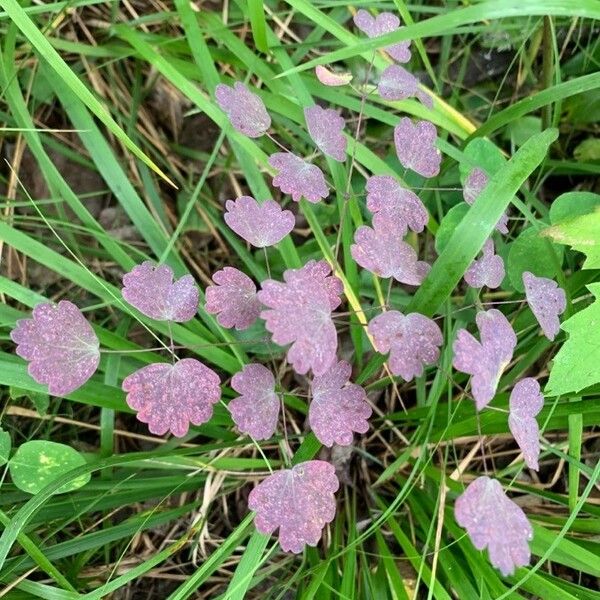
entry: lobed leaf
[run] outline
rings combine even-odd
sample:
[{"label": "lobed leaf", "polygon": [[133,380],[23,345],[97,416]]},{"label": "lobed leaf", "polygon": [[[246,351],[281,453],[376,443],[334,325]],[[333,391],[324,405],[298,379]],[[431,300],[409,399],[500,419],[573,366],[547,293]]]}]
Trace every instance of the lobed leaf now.
[{"label": "lobed leaf", "polygon": [[273,186],[281,189],[284,194],[290,194],[294,202],[299,202],[302,197],[315,204],[329,195],[329,190],[322,170],[318,167],[289,152],[275,153],[269,157],[269,164],[279,172],[272,180]]},{"label": "lobed leaf", "polygon": [[512,434],[523,453],[525,461],[528,467],[537,471],[540,451],[539,436],[539,428],[535,418],[544,406],[544,398],[540,391],[540,384],[534,379],[529,377],[519,381],[514,387],[510,395],[508,424]]},{"label": "lobed leaf", "polygon": [[552,341],[558,333],[560,328],[560,322],[559,317],[566,309],[566,295],[563,289],[558,286],[558,284],[551,279],[543,277],[538,277],[526,270],[522,275],[523,283],[525,290],[527,302],[535,317],[540,325],[545,336]]},{"label": "lobed leaf", "polygon": [[474,261],[464,275],[464,279],[469,286],[475,288],[481,288],[485,286],[494,289],[500,286],[504,278],[505,274],[504,262],[501,256],[494,254],[494,241],[490,238],[485,243],[482,250],[482,257]]},{"label": "lobed leaf", "polygon": [[144,366],[124,379],[122,387],[127,394],[126,400],[128,405],[137,412],[137,419],[148,424],[151,433],[163,435],[170,430],[176,437],[183,437],[188,432],[189,424],[199,425],[208,421],[213,414],[213,405],[219,401],[221,395],[219,375],[196,359],[186,358],[172,364],[156,363]]},{"label": "lobed leaf", "polygon": [[318,440],[325,446],[331,447],[335,444],[346,446],[351,445],[353,438],[353,432],[364,433],[368,430],[368,418],[372,415],[372,410],[367,401],[365,390],[360,386],[349,382],[352,370],[350,364],[345,361],[340,361],[335,364],[323,375],[315,376],[312,382],[312,399],[309,409],[309,423]]},{"label": "lobed leaf", "polygon": [[345,121],[334,109],[325,109],[318,105],[314,105],[304,109],[304,114],[308,130],[310,136],[321,152],[339,162],[344,162],[346,157],[347,140],[342,132],[345,126]]},{"label": "lobed leaf", "polygon": [[322,535],[322,528],[335,518],[336,506],[334,495],[339,486],[333,465],[321,460],[313,460],[296,465],[292,468],[276,472],[266,478],[251,491],[248,500],[248,507],[256,512],[255,523],[259,532],[272,535],[279,528],[279,542],[283,550],[299,554],[306,545],[316,546]]},{"label": "lobed leaf", "polygon": [[441,154],[435,144],[437,137],[436,127],[430,121],[418,121],[414,123],[407,117],[403,117],[394,129],[394,141],[397,155],[400,162],[405,168],[410,169],[425,177],[432,177],[439,174],[441,161]]},{"label": "lobed leaf", "polygon": [[11,332],[11,339],[17,344],[16,353],[29,362],[28,373],[38,383],[47,385],[50,395],[66,396],[86,383],[97,369],[100,359],[99,341],[94,331],[77,306],[66,300],[62,300],[57,304],[45,303],[39,304],[33,309],[32,318],[18,320],[15,327]]},{"label": "lobed leaf", "polygon": [[216,85],[215,97],[220,107],[227,115],[233,127],[242,134],[252,138],[262,137],[271,126],[271,119],[261,98],[252,92],[242,82],[235,82],[233,88],[223,84]]},{"label": "lobed leaf", "polygon": [[167,265],[155,265],[148,260],[141,264],[136,266],[128,273],[123,276],[122,296],[131,305],[150,318],[162,321],[185,322],[191,320],[196,315],[199,299],[199,292],[191,275],[185,275],[173,282],[173,270]]}]

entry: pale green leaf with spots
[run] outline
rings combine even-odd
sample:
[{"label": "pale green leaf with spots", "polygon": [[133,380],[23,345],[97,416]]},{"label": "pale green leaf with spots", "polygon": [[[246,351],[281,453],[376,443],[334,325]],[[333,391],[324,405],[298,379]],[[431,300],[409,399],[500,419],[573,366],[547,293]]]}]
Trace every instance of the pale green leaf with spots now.
[{"label": "pale green leaf with spots", "polygon": [[[63,476],[69,471],[85,464],[86,462],[82,455],[69,446],[49,441],[29,441],[19,447],[9,463],[9,468],[12,479],[16,487],[25,492],[32,494],[38,493],[53,481]],[[84,474],[77,477],[59,488],[56,493],[64,493],[83,487],[90,479],[90,474]]]}]

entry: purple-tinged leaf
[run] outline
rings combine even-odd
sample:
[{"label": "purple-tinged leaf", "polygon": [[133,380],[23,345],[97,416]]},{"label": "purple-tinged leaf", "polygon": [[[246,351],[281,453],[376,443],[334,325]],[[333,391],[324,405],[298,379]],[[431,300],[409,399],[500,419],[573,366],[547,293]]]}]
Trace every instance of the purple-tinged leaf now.
[{"label": "purple-tinged leaf", "polygon": [[258,293],[258,300],[268,308],[259,315],[266,321],[266,329],[272,333],[272,338],[275,343],[282,346],[292,344],[287,354],[287,359],[298,374],[306,374],[311,367],[315,376],[324,374],[335,360],[337,348],[337,332],[331,316],[332,310],[340,304],[341,283],[337,278],[330,275],[330,267],[325,263],[311,261],[301,269],[284,271],[285,283],[269,280],[262,283],[262,288]]},{"label": "purple-tinged leaf", "polygon": [[496,309],[478,312],[476,316],[476,321],[480,334],[480,343],[465,329],[459,330],[453,345],[454,358],[453,365],[456,370],[472,375],[471,388],[477,410],[484,408],[494,397],[500,377],[506,367],[510,363],[517,341],[513,328],[504,315]]},{"label": "purple-tinged leaf", "polygon": [[11,339],[17,344],[16,353],[22,358],[29,362],[28,373],[38,383],[47,385],[50,395],[66,396],[86,383],[96,370],[100,359],[99,341],[92,328],[78,307],[69,301],[63,300],[56,305],[49,303],[38,304],[33,310],[31,319],[19,319],[11,333]]},{"label": "purple-tinged leaf", "polygon": [[252,138],[262,137],[271,125],[271,119],[261,98],[249,90],[242,82],[235,82],[233,88],[223,84],[216,85],[215,94],[216,99],[220,107],[227,115],[233,127],[242,134]]},{"label": "purple-tinged leaf", "polygon": [[145,261],[123,276],[122,296],[131,305],[150,318],[162,321],[185,322],[190,320],[196,315],[199,301],[199,292],[191,275],[185,275],[174,282],[172,269],[166,265],[155,265],[149,261]]},{"label": "purple-tinged leaf", "polygon": [[430,95],[421,90],[418,79],[408,71],[399,65],[391,65],[385,69],[381,75],[378,87],[378,92],[381,98],[392,101],[403,100],[412,97],[418,98],[423,104],[429,108],[433,108],[433,102]]},{"label": "purple-tinged leaf", "polygon": [[345,122],[343,118],[334,109],[325,109],[318,105],[314,105],[304,109],[304,114],[310,136],[319,149],[328,156],[339,162],[344,162],[346,157],[347,140],[343,133]]},{"label": "purple-tinged leaf", "polygon": [[441,161],[441,154],[435,145],[437,134],[435,126],[430,121],[418,121],[414,123],[407,117],[403,117],[394,129],[394,139],[396,151],[399,161],[405,168],[410,169],[425,177],[432,177],[439,174]]},{"label": "purple-tinged leaf", "polygon": [[353,432],[364,433],[368,430],[368,418],[372,415],[372,410],[367,401],[366,393],[361,386],[349,382],[352,368],[345,360],[333,365],[324,375],[314,377],[312,384],[312,399],[309,409],[309,423],[318,440],[326,446],[331,447],[335,444],[347,446],[351,444],[353,439]]},{"label": "purple-tinged leaf", "polygon": [[415,250],[408,244],[402,240],[393,223],[379,221],[374,223],[374,228],[362,226],[356,230],[351,251],[352,256],[360,266],[380,277],[385,278],[392,277],[402,283],[416,286],[420,285],[430,269],[430,265],[423,261],[419,261]]},{"label": "purple-tinged leaf", "polygon": [[[463,188],[463,199],[470,205],[472,205],[479,195],[487,185],[489,178],[485,171],[477,167],[470,171],[465,181]],[[506,213],[504,213],[494,228],[503,234],[508,234],[508,217]]]},{"label": "purple-tinged leaf", "polygon": [[292,212],[288,210],[283,210],[277,202],[270,200],[259,203],[253,198],[249,196],[242,196],[234,200],[227,200],[226,205],[225,222],[235,233],[252,245],[259,248],[271,246],[276,244],[292,231],[295,225],[295,218]]},{"label": "purple-tinged leaf", "polygon": [[366,187],[367,195],[366,199],[367,207],[374,214],[373,223],[377,229],[389,226],[402,237],[406,234],[408,228],[415,232],[422,232],[430,218],[426,208],[415,193],[401,186],[395,178],[390,176],[372,176],[367,180]]},{"label": "purple-tinged leaf", "polygon": [[206,302],[205,309],[208,313],[217,315],[217,320],[222,327],[230,328],[234,327],[239,330],[247,329],[258,319],[261,307],[257,297],[257,291],[254,282],[244,273],[235,268],[227,266],[213,274],[212,279],[216,285],[206,288]]},{"label": "purple-tinged leaf", "polygon": [[374,346],[377,351],[383,354],[390,352],[389,365],[392,374],[401,376],[405,381],[410,381],[414,378],[423,374],[424,366],[433,364],[438,361],[443,338],[442,332],[436,323],[431,319],[418,313],[411,313],[406,316],[396,310],[391,310],[378,315],[369,322],[368,331],[373,338]]},{"label": "purple-tinged leaf", "polygon": [[512,575],[516,567],[527,566],[530,561],[530,551],[528,542],[533,538],[533,530],[523,510],[513,501],[507,497],[499,482],[486,476],[481,476],[473,481],[456,501],[455,508],[455,517],[458,524],[466,530],[475,548],[482,550],[487,547],[490,561],[505,576]]},{"label": "purple-tinged leaf", "polygon": [[257,440],[269,439],[276,431],[280,407],[280,402],[275,390],[275,379],[271,372],[264,366],[260,364],[249,364],[231,378],[231,387],[241,395],[231,400],[228,406],[234,422],[241,431],[250,435]]},{"label": "purple-tinged leaf", "polygon": [[257,530],[264,534],[272,534],[279,528],[279,542],[283,550],[300,554],[306,545],[316,546],[322,535],[322,528],[334,519],[336,510],[335,493],[340,486],[333,465],[321,460],[313,460],[296,465],[292,468],[276,472],[266,478],[251,491],[248,500],[248,507],[256,512],[255,523]]},{"label": "purple-tinged leaf", "polygon": [[336,309],[341,303],[341,295],[343,291],[343,285],[340,279],[332,274],[331,267],[325,260],[316,261],[310,260],[300,269],[288,270],[284,275],[290,283],[301,284],[304,280],[310,284],[321,285],[325,288],[330,306],[332,311]]},{"label": "purple-tinged leaf", "polygon": [[539,436],[539,430],[536,417],[543,407],[544,398],[540,391],[539,383],[534,378],[524,378],[515,385],[510,395],[508,424],[511,432],[522,452],[526,463],[529,468],[537,471],[540,451]]},{"label": "purple-tinged leaf", "polygon": [[566,310],[566,295],[563,289],[559,287],[557,283],[548,278],[535,276],[532,272],[524,271],[522,277],[527,301],[545,336],[552,341],[558,333],[560,328],[560,323],[559,316]]},{"label": "purple-tinged leaf", "polygon": [[319,64],[315,69],[315,73],[319,81],[326,86],[335,87],[343,86],[349,84],[353,78],[352,73],[340,73],[334,72]]},{"label": "purple-tinged leaf", "polygon": [[127,394],[126,400],[128,405],[137,412],[137,419],[148,424],[150,433],[163,436],[169,430],[177,437],[183,437],[188,432],[189,424],[199,425],[208,421],[213,414],[213,405],[219,401],[221,395],[219,375],[196,359],[187,358],[178,361],[174,364],[156,363],[142,367],[124,379],[122,387]]},{"label": "purple-tinged leaf", "polygon": [[[362,31],[370,38],[378,37],[397,30],[400,28],[400,19],[395,15],[388,12],[383,12],[374,17],[364,9],[359,9],[355,15],[353,20],[358,29]],[[395,60],[401,63],[405,63],[409,61],[411,57],[410,45],[411,41],[407,40],[385,48],[386,52]]]},{"label": "purple-tinged leaf", "polygon": [[269,164],[280,172],[272,180],[273,186],[281,189],[284,194],[290,194],[294,202],[299,202],[302,196],[312,203],[316,203],[329,195],[329,190],[323,173],[320,168],[289,152],[272,154],[269,158]]},{"label": "purple-tinged leaf", "polygon": [[490,238],[485,243],[482,250],[482,257],[474,261],[465,273],[464,278],[466,282],[470,287],[479,288],[486,286],[492,289],[496,288],[500,286],[505,275],[505,271],[504,262],[501,256],[494,254],[494,241]]}]

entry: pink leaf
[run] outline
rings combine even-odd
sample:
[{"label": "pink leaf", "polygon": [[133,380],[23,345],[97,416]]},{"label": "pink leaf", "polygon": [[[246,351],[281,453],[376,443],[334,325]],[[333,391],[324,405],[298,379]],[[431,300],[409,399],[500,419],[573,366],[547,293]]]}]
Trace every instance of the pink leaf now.
[{"label": "pink leaf", "polygon": [[431,96],[421,90],[418,79],[404,68],[398,65],[391,65],[382,72],[378,87],[378,93],[383,99],[393,101],[406,99],[412,97],[416,97],[425,105],[429,108],[433,108],[433,102]]},{"label": "pink leaf", "polygon": [[[388,12],[382,12],[375,18],[364,9],[358,10],[353,19],[356,26],[370,38],[378,37],[397,30],[400,28],[400,19],[395,15]],[[389,55],[398,62],[405,63],[409,61],[411,57],[410,46],[410,39],[385,48]]]},{"label": "pink leaf", "polygon": [[62,300],[56,305],[49,303],[38,304],[33,310],[31,319],[19,319],[11,333],[11,338],[17,345],[16,354],[29,362],[28,373],[37,383],[48,385],[49,394],[60,396],[66,396],[86,383],[96,370],[100,359],[99,341],[92,328],[76,305],[66,300]]},{"label": "pink leaf", "polygon": [[278,203],[272,200],[267,200],[259,204],[255,199],[249,196],[243,196],[234,200],[227,200],[226,205],[225,222],[235,233],[254,246],[259,248],[271,246],[276,244],[292,231],[295,225],[295,217],[291,211],[282,209]]},{"label": "pink leaf", "polygon": [[235,82],[233,88],[223,84],[216,85],[215,94],[216,99],[220,107],[227,115],[233,127],[242,134],[252,138],[262,137],[271,125],[271,119],[261,98],[249,90],[242,82]]},{"label": "pink leaf", "polygon": [[515,385],[510,396],[508,424],[511,432],[522,452],[526,463],[528,467],[537,471],[540,451],[538,423],[535,418],[543,407],[544,398],[540,391],[539,383],[534,378],[524,378]]},{"label": "pink leaf", "polygon": [[169,430],[177,437],[183,437],[188,432],[189,424],[199,425],[208,421],[213,414],[213,405],[219,401],[221,395],[219,375],[196,359],[187,358],[178,361],[174,364],[162,363],[154,363],[141,368],[124,379],[122,387],[127,394],[126,400],[128,405],[137,412],[137,419],[149,425],[150,432],[157,435],[163,435]]},{"label": "pink leaf", "polygon": [[154,266],[149,260],[139,265],[135,266],[131,271],[123,276],[123,284],[122,295],[127,302],[145,315],[156,320],[179,322],[188,321],[194,317],[198,308],[199,292],[191,275],[185,275],[173,282],[173,271],[169,266],[165,265]]},{"label": "pink leaf", "polygon": [[351,444],[353,439],[353,432],[364,433],[368,430],[368,418],[372,415],[372,410],[367,401],[366,393],[361,386],[349,382],[352,368],[345,360],[333,365],[324,375],[314,377],[312,384],[312,393],[313,397],[309,409],[309,423],[318,440],[326,446],[332,447],[334,443],[346,446]]},{"label": "pink leaf", "polygon": [[[463,188],[463,199],[471,206],[486,186],[489,180],[489,178],[485,171],[477,167],[470,171],[465,181]],[[494,228],[503,234],[508,234],[508,217],[506,213],[504,213]]]},{"label": "pink leaf", "polygon": [[418,121],[414,123],[405,116],[394,129],[394,139],[396,151],[399,161],[405,168],[410,169],[425,177],[432,177],[439,174],[441,161],[441,154],[435,145],[437,134],[435,126],[427,121]]},{"label": "pink leaf", "polygon": [[400,236],[406,235],[407,227],[416,232],[422,232],[430,218],[426,208],[416,194],[400,185],[394,177],[388,176],[371,176],[367,181],[366,187],[367,193],[367,208],[375,215],[373,219],[374,225],[379,229],[390,223]]},{"label": "pink leaf", "polygon": [[244,273],[235,268],[227,266],[213,274],[212,279],[216,285],[206,288],[206,302],[205,309],[208,313],[218,315],[217,320],[222,327],[230,328],[234,327],[239,330],[247,329],[258,319],[261,307],[257,297],[257,291],[254,282]]},{"label": "pink leaf", "polygon": [[566,295],[563,289],[559,287],[557,283],[548,278],[535,276],[532,272],[525,271],[522,275],[523,282],[525,287],[526,298],[529,306],[540,325],[545,336],[550,340],[554,340],[560,328],[559,315],[565,311],[566,307]]},{"label": "pink leaf", "polygon": [[460,329],[453,346],[454,357],[453,365],[456,370],[472,375],[471,387],[477,410],[484,408],[494,397],[500,377],[506,367],[510,363],[517,340],[513,329],[506,317],[499,311],[495,309],[478,312],[476,316],[476,321],[480,334],[481,342],[477,341],[466,329]]},{"label": "pink leaf", "polygon": [[334,109],[325,109],[318,105],[314,105],[304,109],[304,114],[310,136],[319,149],[328,156],[339,162],[344,162],[346,155],[347,140],[342,132],[345,125],[344,119]]},{"label": "pink leaf", "polygon": [[530,559],[530,551],[528,543],[533,537],[532,528],[523,510],[513,501],[507,497],[498,481],[482,475],[473,481],[456,501],[455,508],[455,517],[458,524],[466,529],[473,544],[479,551],[487,547],[490,561],[504,576],[511,575],[516,567],[529,565]]},{"label": "pink leaf", "polygon": [[485,242],[482,251],[482,257],[474,261],[466,272],[464,278],[467,284],[474,288],[481,288],[486,286],[492,289],[496,288],[500,286],[505,275],[504,261],[501,256],[494,254],[494,244],[491,238]]},{"label": "pink leaf", "polygon": [[424,365],[432,365],[438,361],[440,352],[439,348],[443,342],[442,332],[435,321],[418,313],[411,313],[406,316],[396,310],[390,310],[379,315],[370,321],[367,331],[372,335],[375,349],[382,354],[390,352],[389,365],[392,374],[401,376],[405,381],[411,381],[414,377],[423,375]]},{"label": "pink leaf", "polygon": [[280,407],[280,402],[275,390],[275,378],[267,368],[260,364],[247,364],[243,370],[232,377],[231,386],[240,396],[231,400],[228,406],[235,424],[241,431],[250,435],[257,440],[262,440],[271,438],[276,430]]},{"label": "pink leaf", "polygon": [[272,534],[279,528],[279,542],[283,550],[300,554],[306,545],[316,546],[322,535],[322,528],[334,519],[336,510],[335,493],[340,485],[332,465],[324,461],[313,460],[296,465],[292,468],[276,472],[266,478],[251,491],[248,500],[248,507],[256,513],[255,524],[258,531],[265,534]]},{"label": "pink leaf", "polygon": [[309,202],[316,203],[329,195],[329,190],[323,173],[319,167],[309,163],[294,154],[281,152],[269,156],[269,164],[280,172],[273,179],[273,186],[280,188],[284,194],[291,194],[293,201],[298,202],[303,195]]},{"label": "pink leaf", "polygon": [[315,67],[315,73],[319,81],[326,86],[337,87],[349,84],[353,77],[351,73],[339,73],[333,72],[321,65]]},{"label": "pink leaf", "polygon": [[288,270],[284,275],[290,283],[300,284],[304,281],[324,286],[327,295],[331,310],[335,310],[341,303],[340,295],[343,293],[343,284],[339,278],[331,274],[331,266],[324,260],[317,261],[313,260],[309,260],[301,269]]},{"label": "pink leaf", "polygon": [[337,345],[337,332],[330,313],[340,302],[341,282],[336,278],[329,275],[330,269],[326,263],[311,261],[301,269],[284,271],[284,283],[271,280],[264,281],[257,297],[269,309],[262,312],[260,316],[266,321],[266,329],[272,333],[272,340],[279,345],[292,344],[287,355],[287,359],[298,374],[306,374],[311,367],[315,375],[323,375],[335,360]]},{"label": "pink leaf", "polygon": [[352,256],[360,266],[380,277],[385,278],[392,277],[402,283],[417,286],[421,283],[431,268],[426,262],[418,261],[416,252],[410,245],[402,241],[401,236],[395,230],[394,224],[389,225],[385,222],[374,222],[374,228],[361,226],[355,231],[354,243],[351,247]]}]

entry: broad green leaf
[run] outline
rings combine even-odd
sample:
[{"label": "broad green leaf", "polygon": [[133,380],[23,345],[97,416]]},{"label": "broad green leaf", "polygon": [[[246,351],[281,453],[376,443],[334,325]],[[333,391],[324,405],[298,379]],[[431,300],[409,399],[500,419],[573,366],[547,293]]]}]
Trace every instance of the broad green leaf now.
[{"label": "broad green leaf", "polygon": [[576,392],[600,382],[600,319],[600,283],[589,284],[588,289],[592,292],[596,299],[593,304],[576,314],[561,325],[562,329],[569,333],[569,337],[555,357],[546,388],[547,393],[553,395],[561,395]]},{"label": "broad green leaf", "polygon": [[557,224],[543,231],[543,235],[547,236],[556,242],[572,246],[574,249],[586,254],[587,258],[582,268],[589,269],[600,268],[600,208],[597,207],[595,211]]},{"label": "broad green leaf", "polygon": [[594,162],[600,160],[600,138],[587,138],[575,147],[573,153],[575,160],[582,162]]},{"label": "broad green leaf", "polygon": [[[9,463],[9,469],[13,482],[20,490],[32,494],[36,494],[52,482],[71,470],[83,465],[87,462],[76,450],[66,445],[48,441],[34,440],[25,443],[19,447]],[[80,488],[90,480],[90,474],[83,474],[60,487],[55,493],[64,493]]]},{"label": "broad green leaf", "polygon": [[507,273],[513,287],[520,292],[524,291],[522,276],[523,271],[529,271],[539,277],[555,278],[558,260],[558,266],[562,265],[563,250],[561,246],[553,247],[549,240],[543,237],[538,229],[533,226],[523,230],[515,240],[510,244],[507,263]]},{"label": "broad green leaf", "polygon": [[494,174],[506,164],[506,159],[496,145],[488,139],[484,138],[475,138],[466,144],[463,154],[465,159],[459,163],[459,169],[462,183],[474,167],[478,167],[482,169],[490,176]]},{"label": "broad green leaf", "polygon": [[575,191],[577,192],[568,192],[560,195],[551,204],[549,212],[550,222],[554,225],[573,218],[584,215],[593,211],[600,207],[600,194],[596,194],[591,192]]},{"label": "broad green leaf", "polygon": [[9,433],[0,428],[0,466],[1,466],[7,463],[9,458],[12,443],[11,442],[11,438]]}]

